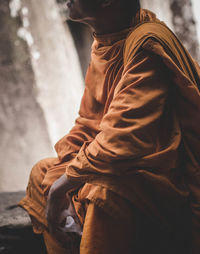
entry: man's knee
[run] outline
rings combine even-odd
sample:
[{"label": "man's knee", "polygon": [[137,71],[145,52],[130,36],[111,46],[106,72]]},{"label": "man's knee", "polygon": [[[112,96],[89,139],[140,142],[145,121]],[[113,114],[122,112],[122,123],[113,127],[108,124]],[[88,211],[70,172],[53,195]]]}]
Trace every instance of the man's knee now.
[{"label": "man's knee", "polygon": [[41,187],[43,181],[47,171],[49,168],[53,167],[55,162],[56,158],[46,158],[41,160],[34,165],[31,171],[29,179],[29,184],[36,186],[36,185]]}]

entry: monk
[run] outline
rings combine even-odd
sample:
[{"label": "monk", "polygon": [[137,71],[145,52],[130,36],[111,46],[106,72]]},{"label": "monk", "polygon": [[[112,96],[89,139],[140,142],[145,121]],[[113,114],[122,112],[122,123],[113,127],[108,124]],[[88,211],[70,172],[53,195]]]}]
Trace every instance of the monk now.
[{"label": "monk", "polygon": [[200,72],[198,66],[178,39],[163,22],[159,21],[151,11],[141,9],[139,1],[135,0],[71,0],[67,2],[70,19],[89,25],[93,31],[94,39],[91,55],[91,61],[85,78],[85,89],[80,108],[79,115],[72,130],[54,146],[59,157],[42,160],[33,167],[30,177],[26,197],[19,203],[31,215],[34,233],[43,234],[48,254],[76,254],[142,254],[146,253],[163,254],[200,254],[200,85]]}]

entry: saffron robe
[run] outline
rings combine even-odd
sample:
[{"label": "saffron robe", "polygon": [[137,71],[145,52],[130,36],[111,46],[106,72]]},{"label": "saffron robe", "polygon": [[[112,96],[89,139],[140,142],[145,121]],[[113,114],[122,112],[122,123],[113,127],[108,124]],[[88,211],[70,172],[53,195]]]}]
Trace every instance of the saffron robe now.
[{"label": "saffron robe", "polygon": [[[48,189],[57,178],[66,171],[68,177],[82,181],[83,185],[73,197],[74,205],[81,222],[84,223],[85,211],[82,204],[87,200],[94,203],[113,216],[121,219],[128,218],[132,216],[124,203],[129,202],[151,220],[161,225],[170,231],[176,230],[180,233],[185,227],[181,224],[184,220],[184,215],[188,220],[187,211],[191,208],[192,213],[193,253],[198,253],[199,248],[200,216],[199,169],[200,159],[199,153],[200,149],[200,114],[199,71],[197,66],[182,45],[168,28],[156,19],[155,15],[145,10],[140,10],[133,23],[133,27],[120,33],[103,36],[96,36],[92,47],[91,62],[86,77],[86,85],[79,112],[80,116],[71,132],[57,143],[55,147],[58,154],[58,158],[53,167],[49,168],[45,174],[43,185],[44,193],[48,194]],[[21,204],[25,206],[27,198]]]}]

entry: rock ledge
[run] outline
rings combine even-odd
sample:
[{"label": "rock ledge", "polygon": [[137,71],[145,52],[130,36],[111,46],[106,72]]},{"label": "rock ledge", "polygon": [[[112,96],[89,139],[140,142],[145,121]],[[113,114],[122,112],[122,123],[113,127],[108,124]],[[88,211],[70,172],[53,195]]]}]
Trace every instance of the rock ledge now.
[{"label": "rock ledge", "polygon": [[43,239],[40,235],[36,235],[33,233],[30,219],[27,213],[21,208],[17,206],[20,199],[24,197],[25,193],[24,190],[20,192],[13,192],[9,193],[9,192],[0,193],[0,253],[3,254],[37,254],[46,254],[45,246],[43,240]]}]

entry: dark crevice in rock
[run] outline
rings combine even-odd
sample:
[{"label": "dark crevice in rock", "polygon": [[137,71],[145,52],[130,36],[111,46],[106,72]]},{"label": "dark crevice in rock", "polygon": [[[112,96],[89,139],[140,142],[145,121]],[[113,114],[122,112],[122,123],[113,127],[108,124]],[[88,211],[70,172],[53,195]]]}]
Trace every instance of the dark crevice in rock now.
[{"label": "dark crevice in rock", "polygon": [[29,254],[45,254],[46,252],[45,245],[43,239],[44,238],[40,235],[35,235],[32,230],[32,226],[25,226],[18,228],[9,228],[5,226],[0,228],[0,253],[3,254],[20,254],[24,253]]}]

